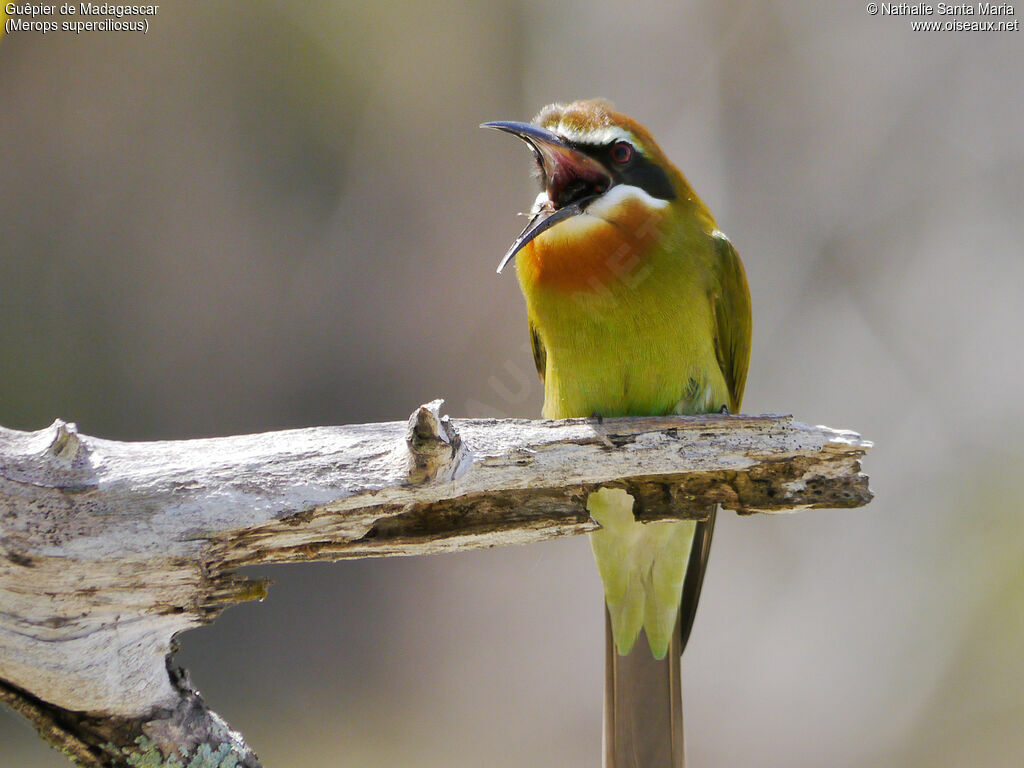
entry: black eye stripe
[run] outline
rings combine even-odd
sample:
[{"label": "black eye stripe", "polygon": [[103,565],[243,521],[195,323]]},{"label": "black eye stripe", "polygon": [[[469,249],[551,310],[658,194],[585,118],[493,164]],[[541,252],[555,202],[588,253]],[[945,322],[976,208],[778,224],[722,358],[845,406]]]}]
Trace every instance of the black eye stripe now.
[{"label": "black eye stripe", "polygon": [[607,145],[598,146],[575,143],[571,144],[575,149],[588,155],[602,163],[610,172],[615,183],[626,184],[640,188],[656,199],[673,200],[676,196],[672,183],[663,169],[651,161],[634,145],[631,159],[627,165],[618,167],[611,154],[614,147],[618,140]]},{"label": "black eye stripe", "polygon": [[675,199],[676,195],[670,180],[664,170],[638,152],[634,152],[630,165],[613,174],[617,182],[631,185],[642,189],[656,199],[670,200]]}]

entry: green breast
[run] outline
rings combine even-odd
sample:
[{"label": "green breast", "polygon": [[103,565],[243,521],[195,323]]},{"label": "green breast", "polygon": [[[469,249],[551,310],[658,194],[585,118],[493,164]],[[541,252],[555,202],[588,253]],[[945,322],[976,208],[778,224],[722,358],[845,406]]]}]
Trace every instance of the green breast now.
[{"label": "green breast", "polygon": [[699,240],[651,254],[643,268],[610,283],[571,294],[535,286],[526,295],[531,324],[544,353],[545,399],[543,413],[548,419],[600,415],[604,417],[716,411],[729,402],[728,391],[715,355],[711,275],[708,249]]}]

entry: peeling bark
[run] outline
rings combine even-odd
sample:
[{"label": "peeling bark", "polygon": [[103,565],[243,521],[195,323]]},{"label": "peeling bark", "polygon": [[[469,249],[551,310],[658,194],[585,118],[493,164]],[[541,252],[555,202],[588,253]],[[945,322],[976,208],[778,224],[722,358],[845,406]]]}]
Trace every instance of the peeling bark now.
[{"label": "peeling bark", "polygon": [[0,698],[35,722],[42,735],[84,766],[130,765],[147,755],[154,765],[255,766],[259,763],[240,737],[204,705],[181,673],[167,670],[176,634],[214,620],[225,606],[263,597],[266,585],[235,574],[242,565],[426,553],[536,541],[594,529],[584,504],[589,493],[603,486],[622,487],[635,497],[640,519],[703,518],[713,503],[743,514],[864,505],[872,498],[859,461],[870,445],[853,433],[803,425],[787,417],[710,415],[591,421],[449,420],[437,401],[420,407],[407,422],[316,428],[201,440],[123,443],[87,437],[63,421],[32,434],[0,428]]}]

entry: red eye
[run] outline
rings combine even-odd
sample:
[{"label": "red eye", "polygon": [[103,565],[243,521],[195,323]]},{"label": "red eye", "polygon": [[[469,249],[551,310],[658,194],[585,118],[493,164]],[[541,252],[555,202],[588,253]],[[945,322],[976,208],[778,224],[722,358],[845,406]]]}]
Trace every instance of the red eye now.
[{"label": "red eye", "polygon": [[618,164],[624,164],[630,161],[633,155],[633,148],[628,142],[620,141],[614,144],[611,149],[611,156],[614,162]]}]

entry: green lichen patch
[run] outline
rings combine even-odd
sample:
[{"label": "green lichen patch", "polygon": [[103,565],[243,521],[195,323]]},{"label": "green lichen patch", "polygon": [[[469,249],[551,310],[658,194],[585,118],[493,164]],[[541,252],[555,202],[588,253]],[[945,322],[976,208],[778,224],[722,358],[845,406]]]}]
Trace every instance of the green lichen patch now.
[{"label": "green lichen patch", "polygon": [[201,744],[192,756],[185,755],[184,762],[177,752],[165,757],[155,742],[143,735],[135,739],[136,749],[125,747],[120,750],[126,759],[127,765],[133,768],[237,768],[239,759],[229,743],[222,743],[216,750],[208,744]]}]

